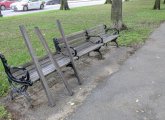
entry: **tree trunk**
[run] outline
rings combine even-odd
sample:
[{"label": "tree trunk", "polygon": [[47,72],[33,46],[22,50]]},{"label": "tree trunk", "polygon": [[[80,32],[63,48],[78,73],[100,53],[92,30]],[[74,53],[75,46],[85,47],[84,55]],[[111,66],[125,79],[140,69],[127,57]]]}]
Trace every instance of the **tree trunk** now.
[{"label": "tree trunk", "polygon": [[70,10],[68,3],[68,1],[66,0],[60,0],[61,3],[60,10]]},{"label": "tree trunk", "polygon": [[112,0],[106,0],[105,3],[106,4],[112,4]]},{"label": "tree trunk", "polygon": [[127,29],[127,27],[123,24],[122,19],[122,0],[112,0],[111,14],[111,18],[113,25],[113,27],[119,30]]},{"label": "tree trunk", "polygon": [[1,12],[1,8],[0,10],[0,17],[4,17],[3,16]]},{"label": "tree trunk", "polygon": [[160,0],[155,0],[155,3],[153,9],[156,10],[156,9],[160,10]]},{"label": "tree trunk", "polygon": [[165,4],[165,0],[164,1],[163,3]]}]

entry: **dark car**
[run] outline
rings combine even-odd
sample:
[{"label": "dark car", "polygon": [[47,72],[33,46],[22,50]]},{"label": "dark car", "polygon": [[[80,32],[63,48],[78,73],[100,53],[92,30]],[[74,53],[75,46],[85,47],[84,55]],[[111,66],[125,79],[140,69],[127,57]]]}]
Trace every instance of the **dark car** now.
[{"label": "dark car", "polygon": [[46,3],[46,5],[49,5],[60,4],[60,0],[48,0]]}]

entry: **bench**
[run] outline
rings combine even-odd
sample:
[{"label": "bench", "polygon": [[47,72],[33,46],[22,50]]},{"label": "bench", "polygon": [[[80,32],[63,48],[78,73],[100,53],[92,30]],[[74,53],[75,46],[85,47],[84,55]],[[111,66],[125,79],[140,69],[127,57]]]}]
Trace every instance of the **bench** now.
[{"label": "bench", "polygon": [[[28,101],[30,101],[30,98],[27,92],[26,92],[29,86],[32,86],[33,83],[32,82],[30,79],[30,75],[28,71],[25,68],[21,67],[23,68],[19,67],[13,67],[9,66],[5,57],[3,54],[0,54],[0,58],[2,62],[3,66],[5,70],[5,72],[7,75],[8,80],[11,88],[10,95],[12,100],[14,99],[14,95],[16,94],[20,94],[25,96]],[[22,73],[19,77],[14,75],[15,74],[12,74],[13,71],[17,71],[17,70],[21,72]]]},{"label": "bench", "polygon": [[[99,52],[100,56],[102,56],[101,52],[99,51],[101,47],[102,46],[108,42],[111,41],[111,42],[115,42],[117,45],[118,47],[117,41],[116,41],[119,35],[118,36],[118,31],[114,29],[116,31],[111,35],[107,34],[111,29],[108,28],[104,25],[99,25],[99,26],[86,30],[85,30],[71,34],[67,36],[66,37],[68,42],[70,46],[71,51],[74,58],[76,60],[80,57],[92,51]],[[60,68],[64,66],[71,67],[72,67],[71,62],[69,57],[68,52],[65,46],[64,42],[62,38],[54,38],[53,40],[56,51],[53,55],[59,65]],[[51,62],[48,56],[45,56],[39,59],[39,63],[45,76],[46,76],[55,71],[56,69]],[[32,62],[22,66],[24,67],[29,71],[31,80],[33,83],[39,80],[39,77],[37,72],[35,68],[35,66]],[[18,70],[16,70],[12,73],[17,77],[23,76],[22,75],[23,73]]]},{"label": "bench", "polygon": [[[40,41],[44,47],[44,48],[47,52],[47,55],[42,58],[38,59],[32,47],[29,37],[25,28],[23,25],[19,26],[21,33],[24,39],[26,45],[32,58],[33,62],[28,63],[24,65],[24,66],[28,72],[28,79],[29,79],[34,83],[39,80],[41,81],[43,87],[45,92],[48,99],[48,103],[52,108],[55,104],[51,94],[50,89],[46,80],[45,77],[55,71],[57,71],[65,86],[71,96],[73,95],[73,93],[69,85],[60,69],[62,67],[66,65],[71,64],[73,65],[73,68],[79,84],[81,84],[81,79],[80,81],[79,75],[77,71],[73,62],[73,59],[70,58],[73,58],[69,56],[65,56],[58,54],[54,54],[51,52],[45,39],[38,27],[35,27],[35,31]],[[19,69],[15,69],[17,70],[12,71],[12,74],[18,78],[20,78],[24,73]]]},{"label": "bench", "polygon": [[109,28],[105,25],[99,25],[97,26],[86,30],[86,35],[88,40],[93,41],[95,43],[100,42],[106,45],[107,47],[107,43],[110,42],[114,42],[118,48],[118,44],[117,39],[119,36],[119,31],[117,29],[113,28]]},{"label": "bench", "polygon": [[[103,46],[103,43],[97,42],[98,43],[94,43],[89,39],[87,39],[86,31],[85,30],[71,34],[67,36],[66,37],[67,40],[70,47],[70,49],[74,58],[77,59],[75,58],[80,59],[78,58],[86,54],[87,54],[92,51],[99,52],[99,53],[102,58],[102,55],[100,51],[101,46]],[[60,54],[64,56],[68,56],[68,52],[64,43],[64,40],[61,38],[54,38],[53,40],[56,51],[56,53]]]}]

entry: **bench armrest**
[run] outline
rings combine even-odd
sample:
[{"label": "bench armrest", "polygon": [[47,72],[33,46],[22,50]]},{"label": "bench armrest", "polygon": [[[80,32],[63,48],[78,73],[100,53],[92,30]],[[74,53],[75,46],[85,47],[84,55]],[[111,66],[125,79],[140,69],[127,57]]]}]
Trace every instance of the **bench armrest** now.
[{"label": "bench armrest", "polygon": [[[77,52],[76,48],[70,46],[71,52],[74,58],[75,57],[77,56]],[[65,55],[62,51],[60,52],[64,55]],[[64,47],[65,49],[67,48],[65,47]],[[67,54],[67,56],[68,56],[68,55]]]},{"label": "bench armrest", "polygon": [[77,55],[77,50],[73,47],[69,47],[75,52],[71,54],[75,55],[73,56],[76,57]]},{"label": "bench armrest", "polygon": [[[98,41],[94,44],[103,43],[103,38],[101,36],[97,35],[96,36],[94,35],[88,35],[89,39],[93,37],[94,38],[99,38],[101,40],[99,41]],[[91,41],[90,41],[90,42],[94,43]]]},{"label": "bench armrest", "polygon": [[20,70],[24,71],[25,75],[22,75],[21,79],[20,77],[19,79],[11,75],[10,76],[10,80],[11,80],[17,83],[24,84],[29,86],[33,86],[31,85],[33,84],[30,79],[30,75],[28,71],[27,72],[26,68],[20,67],[10,67],[10,69],[16,70]]},{"label": "bench armrest", "polygon": [[[54,38],[53,39],[54,45],[57,53],[61,53],[64,55],[66,54],[64,54],[62,52],[62,48],[59,46],[59,42],[58,39]],[[72,49],[73,53],[72,53],[74,57],[77,56],[77,50],[73,47],[69,47]],[[65,46],[64,48],[66,48]]]},{"label": "bench armrest", "polygon": [[103,43],[103,38],[101,36],[97,35],[91,35],[87,34],[86,37],[87,35],[87,40],[88,40],[93,43],[95,43],[89,40],[91,38],[99,38],[101,40],[99,41],[98,41],[94,44]]}]

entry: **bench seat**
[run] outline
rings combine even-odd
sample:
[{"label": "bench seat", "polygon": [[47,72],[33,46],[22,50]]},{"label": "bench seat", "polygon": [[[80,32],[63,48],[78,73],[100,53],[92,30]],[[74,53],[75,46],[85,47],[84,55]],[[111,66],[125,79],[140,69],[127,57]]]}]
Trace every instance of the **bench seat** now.
[{"label": "bench seat", "polygon": [[94,44],[90,42],[88,42],[86,43],[81,45],[77,47],[74,48],[77,50],[77,56],[79,56],[79,57],[84,55],[90,52],[100,48],[100,47],[104,45],[102,43],[98,44]]},{"label": "bench seat", "polygon": [[[47,58],[38,62],[40,63],[44,76],[46,76],[55,71],[56,69],[54,65],[50,62],[49,58]],[[32,64],[34,63],[29,63],[28,65],[24,65],[26,66],[25,68],[29,71],[30,75],[30,78],[33,83],[39,80],[39,76],[36,70],[34,65]],[[59,64],[59,67],[62,67],[70,63],[70,58],[66,56],[57,55],[55,58],[57,58],[57,56],[60,58],[56,59],[58,64]],[[14,71],[13,74],[14,76],[18,77],[18,78],[22,76],[23,73],[20,71]]]}]

